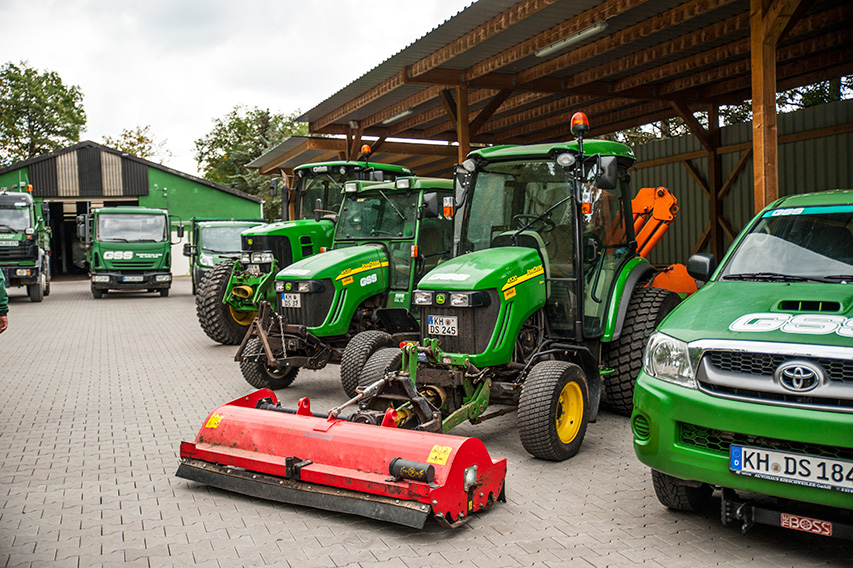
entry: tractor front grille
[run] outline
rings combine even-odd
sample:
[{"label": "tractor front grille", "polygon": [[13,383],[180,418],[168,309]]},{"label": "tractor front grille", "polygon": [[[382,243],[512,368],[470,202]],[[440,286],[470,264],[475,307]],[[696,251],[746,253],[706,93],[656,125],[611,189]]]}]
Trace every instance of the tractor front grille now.
[{"label": "tractor front grille", "polygon": [[[271,251],[278,264],[279,270],[289,266],[293,262],[291,242],[288,237],[271,235],[249,236],[243,235],[241,239],[242,250],[255,252],[260,251]],[[248,243],[251,239],[251,244]]]},{"label": "tractor front grille", "polygon": [[[439,347],[446,352],[476,355],[484,352],[494,332],[500,308],[497,291],[489,290],[490,301],[488,306],[482,307],[461,308],[430,306],[421,308],[421,337],[428,337],[439,340]],[[458,336],[430,335],[428,331],[428,316],[454,316],[458,318]]]},{"label": "tractor front grille", "polygon": [[[282,308],[281,301],[281,293],[277,297],[277,311],[286,318],[287,323],[293,325],[303,325],[307,327],[318,327],[325,321],[330,311],[335,295],[335,288],[331,279],[322,280],[325,287],[324,292],[302,294],[301,303],[302,308]],[[345,298],[346,290],[343,290],[337,304],[341,304]]]}]

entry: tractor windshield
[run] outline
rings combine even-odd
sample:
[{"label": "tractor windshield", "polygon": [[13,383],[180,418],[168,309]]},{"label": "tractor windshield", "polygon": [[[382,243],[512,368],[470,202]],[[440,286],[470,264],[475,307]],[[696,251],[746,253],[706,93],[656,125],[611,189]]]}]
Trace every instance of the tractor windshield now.
[{"label": "tractor windshield", "polygon": [[348,195],[341,208],[340,220],[337,227],[335,240],[413,239],[414,235],[414,225],[418,199],[418,193],[408,194],[380,192],[367,194]]},{"label": "tractor windshield", "polygon": [[4,207],[0,209],[0,232],[23,232],[31,226],[29,209],[25,208],[8,208]]},{"label": "tractor windshield", "polygon": [[241,251],[241,233],[250,226],[222,226],[218,227],[202,227],[199,240],[202,251],[215,254],[220,253],[237,252]]},{"label": "tractor windshield", "polygon": [[100,214],[98,218],[97,239],[101,241],[118,242],[163,242],[167,240],[166,231],[166,216],[157,214]]},{"label": "tractor windshield", "polygon": [[853,279],[853,205],[810,207],[779,209],[767,212],[744,238],[729,260],[722,274],[722,280],[771,280],[786,281],[799,280],[840,281]]},{"label": "tractor windshield", "polygon": [[324,210],[335,210],[341,201],[341,194],[345,182],[359,178],[358,172],[352,169],[322,166],[325,171],[310,172],[302,181],[302,209],[300,218],[309,219],[313,217],[317,198],[322,201]]}]

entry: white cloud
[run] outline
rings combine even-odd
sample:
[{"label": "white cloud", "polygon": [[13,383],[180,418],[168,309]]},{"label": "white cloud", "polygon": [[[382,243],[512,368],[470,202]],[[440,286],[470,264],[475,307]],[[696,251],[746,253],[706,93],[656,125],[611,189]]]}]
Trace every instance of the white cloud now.
[{"label": "white cloud", "polygon": [[259,106],[283,113],[308,110],[469,5],[471,0],[381,0],[368,3],[355,0],[151,0],[144,2],[107,0],[1,0],[0,7],[2,63],[26,60],[36,69],[56,71],[67,85],[78,85],[83,93],[88,122],[82,138],[100,142],[105,135],[116,137],[124,129],[148,125],[157,140],[165,140],[174,157],[165,164],[184,172],[195,173],[193,142],[208,133],[214,119],[225,115],[235,105]]}]

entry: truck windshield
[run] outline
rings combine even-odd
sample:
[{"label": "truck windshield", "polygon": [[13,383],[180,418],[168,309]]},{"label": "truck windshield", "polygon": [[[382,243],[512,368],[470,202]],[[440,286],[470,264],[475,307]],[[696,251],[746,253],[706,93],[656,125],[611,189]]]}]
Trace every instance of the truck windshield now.
[{"label": "truck windshield", "polygon": [[348,196],[343,204],[336,232],[336,239],[341,240],[386,239],[411,239],[414,235],[414,223],[419,194],[390,194],[385,192]]},{"label": "truck windshield", "polygon": [[201,249],[206,252],[215,253],[239,252],[241,249],[241,233],[251,226],[248,225],[244,226],[202,227],[199,239]]},{"label": "truck windshield", "polygon": [[0,208],[0,232],[22,232],[30,226],[30,217],[29,210],[25,208]]},{"label": "truck windshield", "polygon": [[725,267],[721,277],[725,280],[784,280],[794,278],[798,279],[838,281],[853,278],[853,205],[778,209],[765,213],[741,242]]},{"label": "truck windshield", "polygon": [[97,239],[102,241],[123,242],[166,242],[166,215],[154,214],[100,214],[98,218]]}]

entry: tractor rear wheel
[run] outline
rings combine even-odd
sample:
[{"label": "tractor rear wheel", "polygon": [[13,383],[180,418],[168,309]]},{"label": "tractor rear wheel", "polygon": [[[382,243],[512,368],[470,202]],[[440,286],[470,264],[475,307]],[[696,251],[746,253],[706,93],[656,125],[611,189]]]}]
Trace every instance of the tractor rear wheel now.
[{"label": "tractor rear wheel", "polygon": [[535,457],[555,461],[563,461],[575,455],[581,447],[589,417],[589,397],[586,376],[578,365],[563,361],[544,361],[535,365],[524,382],[518,408],[518,429],[523,447]]},{"label": "tractor rear wheel", "polygon": [[355,396],[361,372],[372,355],[382,348],[392,347],[393,341],[391,335],[382,331],[370,330],[358,334],[349,342],[343,353],[340,365],[341,384],[346,395],[351,398]]},{"label": "tractor rear wheel", "polygon": [[217,264],[212,271],[206,274],[199,284],[198,293],[196,297],[197,316],[200,324],[205,333],[213,340],[224,345],[236,345],[240,344],[251,322],[254,318],[254,312],[245,314],[235,311],[227,304],[223,303],[223,297],[231,277],[234,261],[230,260]]},{"label": "tractor rear wheel", "polygon": [[297,367],[278,369],[268,366],[265,362],[246,360],[246,356],[255,356],[263,352],[263,348],[259,338],[253,337],[247,343],[243,355],[244,360],[240,362],[240,369],[246,381],[255,388],[267,388],[275,390],[288,387],[293,383],[299,371]]},{"label": "tractor rear wheel", "polygon": [[642,366],[643,350],[648,339],[659,323],[680,303],[681,299],[679,295],[671,291],[658,288],[641,288],[635,290],[630,299],[621,335],[615,340],[603,346],[603,363],[615,371],[602,377],[605,388],[605,400],[610,408],[619,414],[629,417],[633,409],[633,395],[636,379]]},{"label": "tractor rear wheel", "polygon": [[696,487],[683,485],[676,478],[652,469],[652,480],[655,493],[660,503],[670,509],[686,512],[700,512],[709,508],[713,489],[709,484],[702,484]]},{"label": "tractor rear wheel", "polygon": [[402,349],[395,347],[382,348],[377,351],[369,358],[361,371],[357,386],[365,386],[373,383],[383,378],[389,371],[401,370],[402,366]]}]

